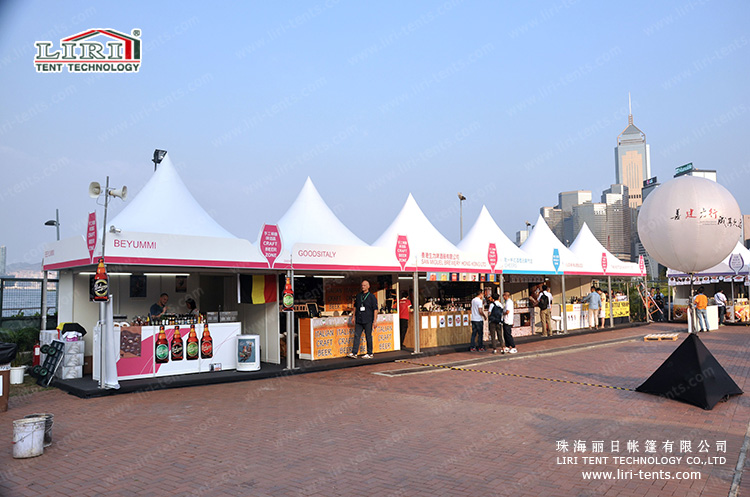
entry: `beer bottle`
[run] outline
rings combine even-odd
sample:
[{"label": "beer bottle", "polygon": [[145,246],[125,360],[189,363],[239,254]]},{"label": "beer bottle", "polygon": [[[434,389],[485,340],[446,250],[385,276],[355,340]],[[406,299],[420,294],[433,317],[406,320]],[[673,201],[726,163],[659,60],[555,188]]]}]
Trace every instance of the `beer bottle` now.
[{"label": "beer bottle", "polygon": [[169,359],[169,345],[166,337],[165,330],[164,326],[160,326],[159,332],[155,347],[155,363],[167,363]]},{"label": "beer bottle", "polygon": [[174,335],[172,339],[171,346],[171,360],[174,361],[183,359],[183,340],[182,342],[179,326],[175,326]]},{"label": "beer bottle", "polygon": [[283,306],[282,311],[292,311],[294,306],[294,296],[293,291],[291,285],[291,281],[289,277],[286,277],[286,282],[283,294],[282,301]]},{"label": "beer bottle", "polygon": [[209,331],[208,324],[205,322],[202,336],[200,345],[201,351],[201,359],[207,359],[212,358],[213,353],[212,338]]},{"label": "beer bottle", "polygon": [[199,341],[196,334],[195,326],[194,324],[190,326],[190,330],[189,335],[186,342],[186,356],[187,360],[197,360],[199,357]]},{"label": "beer bottle", "polygon": [[108,301],[109,294],[108,293],[108,277],[104,263],[104,259],[100,257],[98,261],[97,271],[94,277],[93,289],[94,299],[96,301]]}]

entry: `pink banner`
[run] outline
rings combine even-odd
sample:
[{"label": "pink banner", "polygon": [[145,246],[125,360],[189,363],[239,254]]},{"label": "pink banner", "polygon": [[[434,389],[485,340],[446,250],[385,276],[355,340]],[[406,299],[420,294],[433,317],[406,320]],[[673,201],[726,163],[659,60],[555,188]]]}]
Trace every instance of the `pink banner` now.
[{"label": "pink banner", "polygon": [[90,257],[90,260],[93,264],[93,254],[95,249],[97,237],[96,220],[96,213],[94,212],[89,213],[86,240],[87,238],[87,246]]},{"label": "pink banner", "polygon": [[645,274],[645,263],[643,255],[640,255],[638,265],[639,263],[639,267],[641,274]]},{"label": "pink banner", "polygon": [[607,268],[608,264],[607,257],[606,253],[603,252],[601,261],[602,271],[606,273]]},{"label": "pink banner", "polygon": [[493,242],[489,244],[488,253],[488,261],[491,267],[493,274],[498,260],[496,245]]},{"label": "pink banner", "polygon": [[280,233],[276,225],[266,225],[263,226],[260,239],[260,249],[263,255],[268,261],[269,267],[273,268],[274,261],[277,259],[280,254],[282,245]]},{"label": "pink banner", "polygon": [[409,259],[410,251],[407,236],[405,235],[398,235],[397,241],[395,249],[395,254],[398,261],[400,265],[402,270],[404,270],[405,266]]}]

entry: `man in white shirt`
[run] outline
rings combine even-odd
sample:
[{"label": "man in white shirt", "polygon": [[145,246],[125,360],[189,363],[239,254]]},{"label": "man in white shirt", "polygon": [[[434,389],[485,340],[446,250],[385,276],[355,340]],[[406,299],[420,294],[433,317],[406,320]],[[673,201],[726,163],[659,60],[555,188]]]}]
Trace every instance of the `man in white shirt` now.
[{"label": "man in white shirt", "polygon": [[720,288],[714,296],[714,301],[718,307],[719,321],[719,325],[723,325],[724,320],[726,312],[727,300],[726,296]]},{"label": "man in white shirt", "polygon": [[511,298],[510,292],[505,291],[503,295],[504,301],[504,307],[503,328],[505,345],[504,352],[508,352],[512,354],[517,353],[517,351],[512,333],[512,329],[514,317],[514,304]]},{"label": "man in white shirt", "polygon": [[540,318],[542,329],[542,337],[548,337],[552,335],[551,328],[551,314],[552,296],[548,289],[547,284],[541,286],[541,291],[537,297],[537,305],[540,310]]},{"label": "man in white shirt", "polygon": [[486,316],[483,306],[484,305],[483,298],[484,292],[483,290],[479,290],[475,298],[471,302],[471,322],[472,332],[470,346],[470,352],[480,351],[484,351],[483,343],[484,325],[484,320]]}]

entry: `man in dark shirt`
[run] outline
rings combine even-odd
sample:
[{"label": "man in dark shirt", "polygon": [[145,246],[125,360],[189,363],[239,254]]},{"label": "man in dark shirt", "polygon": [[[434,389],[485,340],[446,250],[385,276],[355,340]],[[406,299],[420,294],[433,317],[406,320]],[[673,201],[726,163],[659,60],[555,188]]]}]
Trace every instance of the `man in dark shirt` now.
[{"label": "man in dark shirt", "polygon": [[150,318],[152,319],[160,317],[167,312],[167,304],[169,297],[167,293],[162,293],[157,303],[153,304],[150,309],[149,314]]},{"label": "man in dark shirt", "polygon": [[362,331],[364,331],[366,339],[367,353],[361,357],[370,360],[373,356],[373,346],[372,331],[375,326],[378,313],[378,304],[376,296],[368,291],[370,287],[368,280],[363,280],[361,286],[361,292],[355,297],[354,310],[354,322],[355,326],[353,347],[352,352],[347,355],[351,358],[356,358],[359,350]]}]

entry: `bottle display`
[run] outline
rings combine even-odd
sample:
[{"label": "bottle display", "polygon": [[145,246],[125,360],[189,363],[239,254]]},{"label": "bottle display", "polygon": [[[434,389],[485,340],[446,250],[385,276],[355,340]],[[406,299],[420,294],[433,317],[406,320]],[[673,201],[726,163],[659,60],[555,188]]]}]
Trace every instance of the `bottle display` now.
[{"label": "bottle display", "polygon": [[104,263],[104,259],[99,257],[96,273],[94,277],[93,289],[94,299],[96,301],[108,301],[109,295],[108,277]]},{"label": "bottle display", "polygon": [[294,295],[291,284],[291,281],[289,277],[286,277],[286,282],[283,294],[282,301],[283,306],[282,311],[292,311],[294,306]]},{"label": "bottle display", "polygon": [[209,328],[207,322],[204,326],[203,333],[200,344],[201,358],[204,359],[212,358],[213,352],[212,338],[210,334]]},{"label": "bottle display", "polygon": [[183,343],[180,332],[179,326],[175,326],[174,335],[172,339],[171,346],[171,361],[183,360]]},{"label": "bottle display", "polygon": [[187,339],[185,348],[186,350],[186,360],[197,360],[199,357],[199,341],[196,332],[194,323],[193,325],[191,325],[189,334]]},{"label": "bottle display", "polygon": [[155,346],[155,362],[160,364],[167,363],[169,359],[169,345],[166,337],[165,330],[164,326],[160,326],[158,337]]}]

